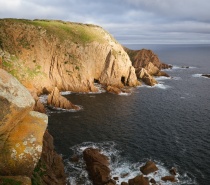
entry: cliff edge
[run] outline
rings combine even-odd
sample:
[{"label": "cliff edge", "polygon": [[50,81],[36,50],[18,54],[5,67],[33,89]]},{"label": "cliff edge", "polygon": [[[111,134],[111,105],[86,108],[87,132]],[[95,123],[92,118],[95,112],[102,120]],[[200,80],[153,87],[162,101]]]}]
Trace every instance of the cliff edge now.
[{"label": "cliff edge", "polygon": [[83,92],[98,91],[94,84],[95,81],[107,86],[109,85],[118,87],[129,86],[136,86],[138,83],[135,72],[129,57],[122,47],[112,36],[99,26],[61,21],[37,20],[1,19],[0,22],[0,46],[1,50],[0,54],[2,59],[2,67],[6,70],[14,75],[22,83],[27,87],[33,87],[38,94],[51,92],[55,86],[60,90],[65,91]]}]

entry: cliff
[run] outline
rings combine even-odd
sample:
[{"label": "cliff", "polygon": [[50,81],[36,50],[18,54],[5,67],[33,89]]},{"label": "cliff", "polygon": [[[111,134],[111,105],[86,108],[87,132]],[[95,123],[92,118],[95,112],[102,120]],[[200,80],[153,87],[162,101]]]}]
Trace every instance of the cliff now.
[{"label": "cliff", "polygon": [[97,89],[94,85],[94,81],[96,81],[107,86],[109,85],[113,86],[122,87],[125,85],[130,86],[136,86],[138,83],[135,72],[129,57],[120,44],[108,33],[99,26],[59,21],[39,20],[0,19],[0,43],[2,63],[3,68],[18,78],[18,80],[26,86],[31,88],[39,94],[42,93],[51,92],[56,85],[59,90],[67,91],[82,92],[97,91]]}]

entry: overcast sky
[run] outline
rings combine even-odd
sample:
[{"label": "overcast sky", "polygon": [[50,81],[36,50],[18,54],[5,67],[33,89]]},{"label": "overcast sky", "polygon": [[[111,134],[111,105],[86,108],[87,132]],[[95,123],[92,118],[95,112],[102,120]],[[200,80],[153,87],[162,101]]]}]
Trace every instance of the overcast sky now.
[{"label": "overcast sky", "polygon": [[210,0],[0,0],[0,18],[19,18],[34,19],[38,18],[43,19],[58,19],[67,21],[98,24],[111,33],[120,43],[125,44],[131,43],[142,44],[148,44],[157,43],[162,44],[179,43],[206,43],[210,44]]}]

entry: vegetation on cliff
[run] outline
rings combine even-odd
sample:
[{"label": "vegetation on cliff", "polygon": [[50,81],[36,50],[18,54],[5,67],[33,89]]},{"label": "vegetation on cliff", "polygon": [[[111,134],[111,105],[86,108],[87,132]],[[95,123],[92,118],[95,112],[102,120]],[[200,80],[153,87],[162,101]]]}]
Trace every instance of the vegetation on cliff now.
[{"label": "vegetation on cliff", "polygon": [[[56,85],[59,90],[79,91],[82,92],[97,91],[97,89],[94,85],[94,81],[97,81],[102,84],[120,87],[125,85],[132,86],[136,86],[138,83],[136,76],[129,57],[120,44],[108,33],[99,26],[59,21],[39,20],[2,19],[0,22],[0,42],[3,69],[5,69],[14,75],[27,87],[29,86],[39,93],[47,92],[51,92]],[[9,52],[10,57],[7,56]]]}]

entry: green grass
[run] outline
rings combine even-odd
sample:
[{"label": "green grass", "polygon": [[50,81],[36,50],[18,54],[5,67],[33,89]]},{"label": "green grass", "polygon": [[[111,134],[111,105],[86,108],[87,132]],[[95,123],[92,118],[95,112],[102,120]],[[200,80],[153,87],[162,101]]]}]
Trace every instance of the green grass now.
[{"label": "green grass", "polygon": [[32,185],[41,185],[42,183],[42,178],[46,173],[46,166],[40,159],[36,166],[33,172],[31,180],[32,180]]},{"label": "green grass", "polygon": [[24,62],[19,61],[17,57],[13,55],[11,55],[9,60],[5,60],[3,56],[2,64],[3,68],[4,69],[15,77],[19,80],[21,81],[27,79],[33,79],[37,76],[42,75],[43,77],[44,73],[41,70],[41,66],[37,64],[36,64],[34,68],[29,67],[24,65]]},{"label": "green grass", "polygon": [[[100,42],[105,42],[105,38],[104,40],[103,35],[101,32],[102,28],[100,31],[96,30],[100,27],[94,25],[77,23],[67,22],[62,21],[46,20],[36,20],[30,21],[32,20],[18,19],[7,19],[7,21],[10,21],[29,25],[33,25],[39,29],[41,29],[41,28],[46,30],[47,35],[53,35],[60,39],[61,43],[67,40],[71,40],[72,42],[82,44],[89,43],[95,41],[102,43]],[[29,45],[23,41],[20,42],[26,47]]]},{"label": "green grass", "polygon": [[19,181],[13,179],[5,178],[1,178],[0,180],[0,184],[3,185],[21,185],[23,184]]}]

